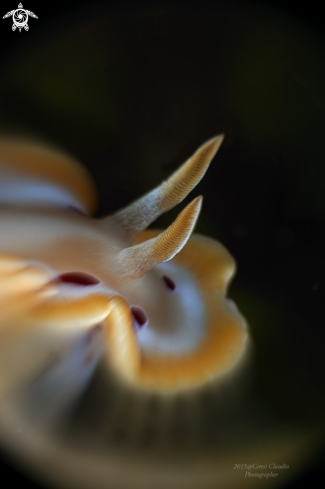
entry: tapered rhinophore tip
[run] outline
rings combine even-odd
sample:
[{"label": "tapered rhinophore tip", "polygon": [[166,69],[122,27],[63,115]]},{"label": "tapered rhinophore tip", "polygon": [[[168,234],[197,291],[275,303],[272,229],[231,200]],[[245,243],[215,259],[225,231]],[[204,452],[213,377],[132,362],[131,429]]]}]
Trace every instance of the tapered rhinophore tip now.
[{"label": "tapered rhinophore tip", "polygon": [[132,278],[138,278],[144,275],[157,264],[171,260],[184,246],[190,237],[193,231],[201,209],[203,197],[199,195],[181,212],[173,223],[164,231],[155,238],[129,248],[122,250],[119,255],[119,260],[121,272],[126,274]]},{"label": "tapered rhinophore tip", "polygon": [[120,210],[113,215],[113,219],[119,224],[130,237],[134,237],[144,230],[155,220],[162,214],[173,208],[184,199],[203,177],[220,146],[224,138],[224,135],[219,135],[202,144],[196,151],[184,164],[165,181],[148,193],[128,206]]}]

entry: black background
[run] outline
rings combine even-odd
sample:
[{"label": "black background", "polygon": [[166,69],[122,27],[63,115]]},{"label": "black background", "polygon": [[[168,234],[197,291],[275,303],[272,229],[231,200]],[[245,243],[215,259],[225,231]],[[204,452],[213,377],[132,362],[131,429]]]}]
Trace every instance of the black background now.
[{"label": "black background", "polygon": [[[12,53],[18,53],[20,48],[27,52],[29,48],[25,37],[23,42],[21,38],[28,35],[31,47],[37,43],[37,35],[45,28],[41,20],[46,19],[52,23],[52,29],[55,22],[67,17],[71,19],[78,18],[79,12],[84,12],[87,8],[91,12],[93,8],[90,3],[77,1],[60,3],[56,2],[42,2],[42,4],[25,0],[24,7],[35,12],[38,16],[38,21],[30,20],[30,33],[12,33],[10,20],[1,20],[0,27],[1,40],[0,51],[0,59],[5,61],[0,72],[11,62]],[[315,1],[300,3],[295,1],[269,2],[259,1],[254,4],[269,5],[279,8],[293,18],[302,20],[308,25],[310,29],[314,29],[325,36],[325,23],[322,4]],[[191,8],[201,8],[219,5],[223,8],[228,2],[170,2],[154,0],[150,2],[141,2],[113,1],[103,2],[106,8],[110,8],[112,12],[123,12],[127,15],[132,7],[143,8],[147,5],[160,5],[165,8],[169,4],[182,6],[184,10]],[[323,478],[324,456],[320,454],[319,459],[315,460],[314,464],[296,480],[286,487],[290,489],[309,487],[316,487]],[[4,486],[14,484],[18,487],[34,487],[32,483],[11,468],[4,462],[1,466],[1,479]],[[239,263],[242,263],[241,278],[242,283],[249,275],[249,271],[245,267],[245,251],[237,241],[228,234],[225,226],[224,233],[226,242],[236,257]],[[299,227],[305,227],[306,241],[316,241],[325,221],[321,219],[317,222],[308,217],[299,221]],[[2,2],[1,7],[2,15],[16,7],[15,2],[11,0]],[[111,201],[105,201],[101,196],[99,212],[103,213],[111,211]],[[0,120],[3,121],[10,111],[3,100],[0,104]],[[313,363],[313,368],[319,370],[319,377],[322,378],[324,373],[324,366],[323,359]],[[54,140],[58,135],[61,144],[67,143],[59,133],[53,130],[51,136]],[[313,305],[315,309],[315,317],[319,314],[323,299]],[[194,150],[198,143],[202,142],[201,133],[189,148]],[[129,196],[127,189],[125,195],[121,197],[121,205],[125,203],[123,199],[128,200]],[[324,410],[324,401],[322,397],[317,409]],[[316,260],[322,258],[317,255],[320,248],[315,244]],[[322,330],[318,336],[320,344],[324,338],[324,334]],[[289,255],[275,258],[285,261],[290,259]],[[294,291],[289,299],[292,305],[295,301]],[[318,359],[322,349],[320,345],[315,355]],[[239,187],[241,175],[239,175],[238,180],[234,185]],[[232,153],[233,158],[239,157],[234,149]],[[256,280],[261,279],[256,271],[254,276]],[[75,143],[71,143],[71,150],[75,150]],[[94,179],[99,171],[94,168]],[[275,184],[277,175],[276,170],[273,176]],[[284,190],[278,185],[279,195]],[[235,217],[232,217],[233,225],[237,224]],[[255,222],[253,218],[249,226],[253,227]],[[13,124],[18,123],[13,116]],[[204,141],[204,130],[201,130],[202,136]],[[274,216],[274,220],[279,220],[279,216]],[[1,105],[6,108],[2,113]],[[227,218],[221,214],[221,220]],[[324,271],[324,264],[319,268]],[[207,137],[214,135],[208,132]],[[321,283],[323,277],[318,277]],[[208,123],[207,130],[211,130]],[[270,268],[273,266],[271,259]],[[236,295],[236,287],[233,294]],[[255,216],[256,220],[261,217]],[[312,252],[312,245],[309,252]],[[4,94],[0,94],[1,99]]]}]

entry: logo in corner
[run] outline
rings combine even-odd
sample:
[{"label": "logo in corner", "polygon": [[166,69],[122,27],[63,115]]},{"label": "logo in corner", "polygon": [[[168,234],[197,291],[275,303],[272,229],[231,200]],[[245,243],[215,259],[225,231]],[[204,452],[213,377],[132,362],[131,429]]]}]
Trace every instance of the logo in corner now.
[{"label": "logo in corner", "polygon": [[12,30],[14,31],[18,28],[20,33],[22,28],[23,28],[27,31],[29,30],[28,21],[29,16],[38,19],[38,17],[32,12],[28,10],[23,9],[23,5],[19,2],[18,8],[7,13],[3,16],[3,19],[7,18],[11,16],[12,16],[13,21]]}]

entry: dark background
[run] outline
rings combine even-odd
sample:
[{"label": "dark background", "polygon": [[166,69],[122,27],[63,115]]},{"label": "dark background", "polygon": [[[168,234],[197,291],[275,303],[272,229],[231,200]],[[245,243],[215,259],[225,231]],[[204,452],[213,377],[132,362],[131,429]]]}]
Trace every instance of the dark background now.
[{"label": "dark background", "polygon": [[[111,212],[147,191],[168,175],[206,139],[223,131],[227,138],[206,176],[189,198],[202,193],[206,198],[197,231],[221,240],[236,258],[239,271],[229,292],[249,321],[256,349],[257,383],[260,396],[271,409],[300,422],[322,418],[325,411],[324,372],[324,331],[325,267],[324,263],[325,185],[325,31],[321,5],[314,1],[303,4],[296,2],[104,2],[96,4],[78,2],[50,5],[24,1],[24,6],[39,16],[29,20],[29,32],[12,32],[10,19],[1,20],[0,73],[0,125],[18,134],[36,135],[68,150],[86,164],[99,190],[99,216]],[[290,488],[313,486],[323,474],[324,457],[320,456]],[[3,464],[3,474],[24,487],[27,481]],[[166,227],[179,211],[178,207],[156,222],[159,227]],[[1,6],[2,15],[16,7],[15,2],[4,1]]]}]

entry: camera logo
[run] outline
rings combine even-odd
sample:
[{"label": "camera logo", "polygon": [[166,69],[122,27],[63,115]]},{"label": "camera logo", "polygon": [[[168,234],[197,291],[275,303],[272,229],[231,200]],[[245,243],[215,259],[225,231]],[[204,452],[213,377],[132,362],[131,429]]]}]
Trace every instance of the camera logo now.
[{"label": "camera logo", "polygon": [[28,10],[23,9],[23,5],[19,2],[18,8],[9,12],[6,13],[3,17],[3,19],[7,18],[11,16],[12,16],[13,21],[12,30],[14,31],[18,28],[20,33],[22,28],[23,28],[27,31],[29,30],[28,21],[29,16],[38,19],[38,17],[32,12]]}]

